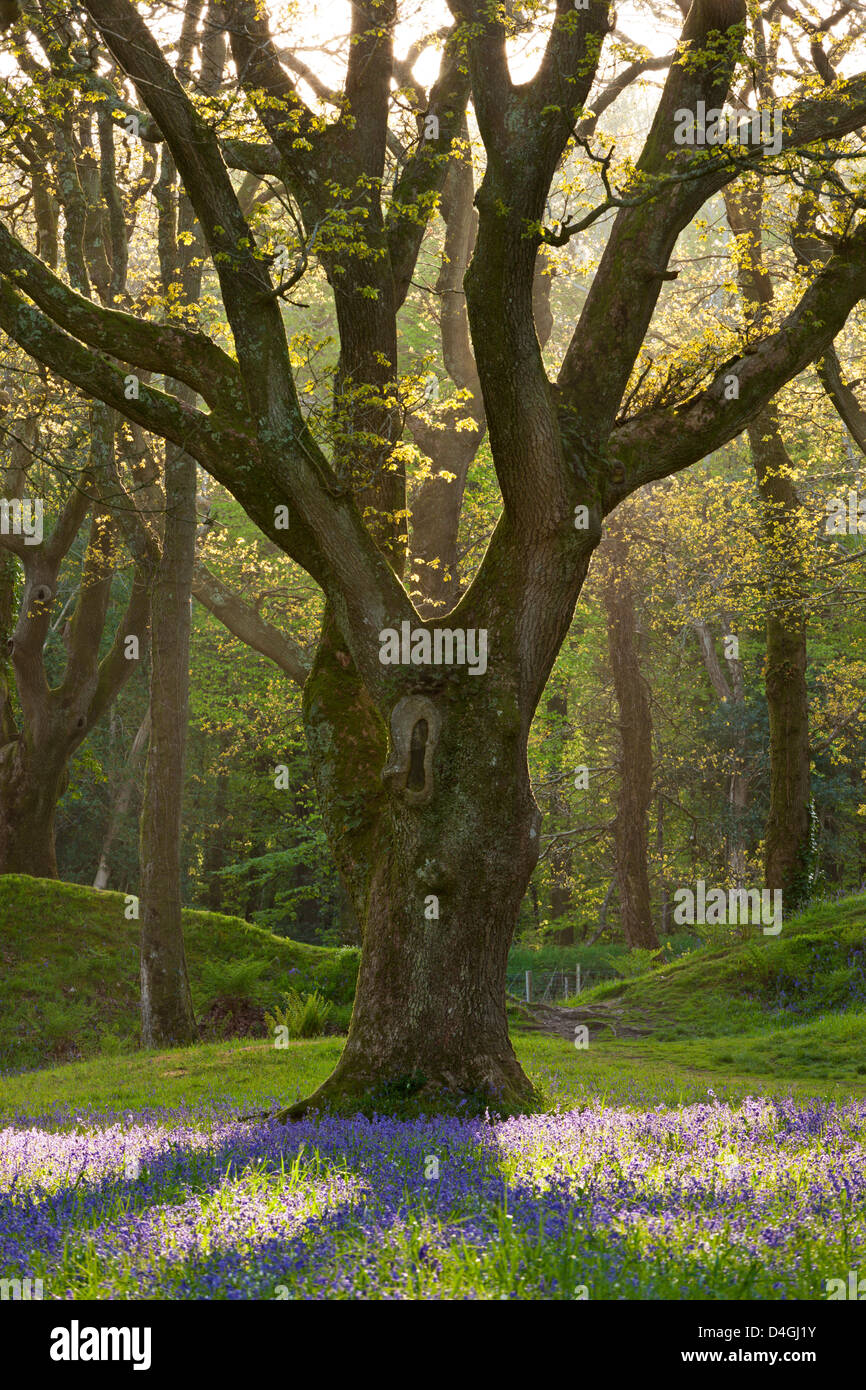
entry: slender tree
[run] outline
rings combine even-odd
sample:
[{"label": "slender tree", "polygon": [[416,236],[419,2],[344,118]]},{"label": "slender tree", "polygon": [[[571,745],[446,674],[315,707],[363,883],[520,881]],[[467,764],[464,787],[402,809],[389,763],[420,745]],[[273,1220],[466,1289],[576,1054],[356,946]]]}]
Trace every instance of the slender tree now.
[{"label": "slender tree", "polygon": [[[740,888],[745,882],[746,850],[743,821],[748,806],[749,794],[748,764],[742,731],[740,727],[732,753],[731,769],[728,775],[728,818],[729,822],[727,856],[729,873],[735,885]],[[694,617],[691,622],[705,668],[715,695],[728,712],[738,712],[740,719],[745,700],[745,688],[741,658],[730,650],[725,654],[724,665],[719,657],[714,636],[706,618]]]},{"label": "slender tree", "polygon": [[617,808],[613,827],[616,876],[623,934],[630,947],[658,949],[660,943],[652,915],[648,862],[648,816],[653,787],[652,718],[648,687],[641,669],[634,593],[630,576],[630,543],[623,521],[618,517],[609,524],[602,549],[605,574],[602,591],[607,623],[609,653],[618,711],[619,753]]},{"label": "slender tree", "polygon": [[140,762],[145,751],[150,730],[150,714],[149,707],[135,734],[118,783],[110,799],[108,819],[100,851],[96,874],[92,886],[99,890],[105,890],[108,886],[111,874],[111,856],[118,832],[129,811],[138,782]]},{"label": "slender tree", "polygon": [[[765,833],[765,881],[769,888],[782,890],[786,911],[795,911],[809,895],[810,801],[809,705],[806,684],[807,653],[806,582],[802,576],[801,546],[802,508],[793,479],[796,471],[784,440],[778,409],[770,402],[749,424],[747,432],[763,511],[765,536],[766,636],[765,688],[769,720],[770,797]],[[772,281],[765,268],[762,243],[762,190],[760,184],[747,191],[726,191],[728,222],[738,238],[738,275],[746,318],[751,328],[760,332],[775,296]]]}]

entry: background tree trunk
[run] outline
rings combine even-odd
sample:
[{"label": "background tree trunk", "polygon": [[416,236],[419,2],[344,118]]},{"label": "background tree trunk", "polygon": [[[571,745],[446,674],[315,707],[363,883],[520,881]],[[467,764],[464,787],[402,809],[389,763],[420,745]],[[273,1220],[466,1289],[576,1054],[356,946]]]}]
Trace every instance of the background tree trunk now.
[{"label": "background tree trunk", "polygon": [[[181,834],[188,717],[189,663],[193,574],[195,566],[197,473],[194,459],[175,444],[165,442],[165,513],[162,550],[153,592],[150,706],[151,726],[141,824],[141,1022],[143,1047],[176,1046],[195,1039],[196,1030],[183,941],[181,875]],[[164,289],[179,281],[188,304],[197,300],[201,284],[201,233],[186,195],[177,200],[175,167],[168,150],[164,147],[158,188],[161,272]],[[178,381],[170,384],[179,399],[193,406],[196,393]]]},{"label": "background tree trunk", "polygon": [[133,793],[138,783],[138,764],[146,746],[150,730],[150,712],[149,707],[135,735],[120,782],[111,801],[106,829],[102,844],[97,870],[93,884],[94,889],[103,890],[107,888],[110,875],[110,854],[118,830],[128,812]]},{"label": "background tree trunk", "polygon": [[196,472],[194,460],[170,444],[166,446],[165,474],[165,522],[162,555],[154,584],[152,605],[150,706],[151,720],[140,835],[141,877],[141,1042],[144,1047],[177,1046],[193,1040],[196,1032],[183,942],[180,841],[187,728],[191,590],[195,550],[196,514]]},{"label": "background tree trunk", "polygon": [[[729,826],[727,840],[727,862],[729,874],[735,886],[743,886],[746,861],[744,819],[749,801],[746,751],[740,722],[740,731],[732,751],[733,766],[728,778],[728,804]],[[739,657],[729,656],[725,658],[729,675],[725,674],[709,624],[703,619],[692,619],[691,625],[696,635],[703,662],[714,691],[720,702],[730,710],[736,707],[741,711],[745,701],[745,692],[742,663]]]},{"label": "background tree trunk", "polygon": [[17,728],[13,707],[14,675],[10,658],[10,653],[15,623],[17,568],[14,556],[0,548],[0,749],[16,736]]},{"label": "background tree trunk", "polygon": [[648,813],[652,792],[652,720],[646,684],[640,669],[634,598],[628,573],[629,547],[621,525],[616,520],[607,526],[605,552],[609,568],[603,588],[610,658],[619,713],[620,752],[619,785],[614,831],[615,859],[623,934],[630,947],[658,948],[660,944],[652,916],[648,866]]},{"label": "background tree trunk", "polygon": [[762,413],[748,431],[758,483],[765,508],[765,527],[768,549],[765,686],[769,721],[770,753],[770,803],[765,832],[765,883],[769,889],[782,889],[785,913],[794,912],[807,901],[810,890],[810,811],[811,787],[809,709],[806,683],[807,653],[806,618],[797,579],[801,565],[797,554],[800,504],[789,475],[792,465],[779,430],[774,408]]},{"label": "background tree trunk", "polygon": [[26,874],[34,877],[58,878],[54,833],[56,806],[67,784],[66,758],[62,750],[41,744],[35,754],[26,735],[22,735],[0,750],[0,872]]},{"label": "background tree trunk", "polygon": [[[799,550],[800,503],[792,480],[793,466],[783,439],[775,406],[769,402],[747,427],[758,486],[764,507],[765,573],[767,611],[765,684],[770,730],[770,804],[765,833],[764,882],[769,889],[782,889],[785,912],[790,913],[802,905],[810,893],[810,774],[806,620]],[[725,193],[728,221],[739,240],[738,277],[748,323],[759,332],[765,330],[774,296],[772,281],[764,265],[762,237],[763,192],[759,180],[754,188]]]},{"label": "background tree trunk", "polygon": [[[0,536],[0,555],[12,548],[24,576],[15,628],[11,632],[14,579],[3,586],[0,617],[7,633],[4,645],[5,664],[0,679],[0,872],[57,877],[54,828],[56,807],[67,786],[69,759],[117,696],[136,664],[124,658],[125,637],[134,635],[141,646],[145,642],[149,603],[147,575],[136,563],[128,605],[108,652],[100,659],[118,555],[115,519],[101,501],[93,502],[93,489],[100,491],[112,470],[115,440],[114,413],[100,402],[92,406],[87,486],[77,485],[69,491],[50,535],[34,546],[19,545],[15,536]],[[67,659],[59,682],[51,687],[45,658],[61,565],[71,549],[90,507],[90,528],[72,615],[62,630]],[[16,442],[5,484],[16,489],[31,458],[36,434]],[[16,711],[10,694],[13,674],[18,698]]]},{"label": "background tree trunk", "polygon": [[[573,858],[573,846],[569,840],[558,840],[553,845],[549,854],[550,888],[550,918],[554,924],[571,910],[572,904],[571,874]],[[561,729],[568,717],[568,686],[563,682],[556,686],[547,701],[548,713],[556,719],[557,730]],[[561,816],[566,807],[564,799],[554,786],[549,795],[549,810],[552,816]],[[574,943],[574,923],[554,930],[553,939],[557,944],[570,945]]]}]

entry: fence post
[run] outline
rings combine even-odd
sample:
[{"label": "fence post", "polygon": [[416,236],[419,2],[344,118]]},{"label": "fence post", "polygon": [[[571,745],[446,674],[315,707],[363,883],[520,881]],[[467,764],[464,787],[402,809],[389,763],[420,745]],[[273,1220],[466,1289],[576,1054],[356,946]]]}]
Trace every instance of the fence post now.
[{"label": "fence post", "polygon": [[527,1004],[531,1002],[531,982],[532,972],[528,970],[525,973],[525,996]]}]

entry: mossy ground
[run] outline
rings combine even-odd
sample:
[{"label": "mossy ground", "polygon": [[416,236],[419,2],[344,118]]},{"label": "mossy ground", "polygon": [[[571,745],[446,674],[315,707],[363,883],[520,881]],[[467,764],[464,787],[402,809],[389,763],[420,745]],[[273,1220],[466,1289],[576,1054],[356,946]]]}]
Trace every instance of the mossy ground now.
[{"label": "mossy ground", "polygon": [[[579,1051],[566,1039],[530,1033],[515,1010],[511,1027],[519,1059],[549,1105],[580,1104],[598,1096],[675,1104],[705,1096],[709,1088],[732,1099],[758,1091],[842,1097],[866,1095],[866,1012],[863,959],[866,948],[866,898],[857,897],[817,907],[785,924],[778,938],[758,936],[725,947],[700,949],[636,978],[598,986],[573,1002],[613,1001],[627,1013],[633,1009],[651,1022],[650,1037],[617,1039],[604,1034]],[[162,1052],[137,1051],[137,923],[123,918],[124,897],[71,885],[14,876],[0,879],[0,1055],[5,1069],[25,1073],[0,1080],[0,1102],[5,1110],[67,1102],[110,1106],[175,1105],[227,1098],[254,1109],[289,1104],[310,1095],[332,1070],[342,1050],[341,1036],[292,1043],[279,1050],[267,1036],[200,1043],[191,1048]],[[270,1005],[286,987],[317,988],[341,1002],[343,1022],[348,1018],[357,954],[312,947],[273,936],[238,919],[190,911],[184,919],[193,991],[201,1001],[206,964],[254,958],[268,962],[254,988]],[[72,1046],[83,1055],[62,1066],[49,1065],[66,1059]]]},{"label": "mossy ground", "polygon": [[[83,1058],[102,1051],[121,1052],[135,1048],[138,1038],[139,922],[125,917],[125,895],[65,883],[14,875],[0,876],[0,1070],[16,1070],[49,1061]],[[241,962],[260,962],[256,978],[240,984],[259,1008],[273,1008],[287,989],[319,990],[338,1007],[338,1019],[347,1025],[357,972],[357,950],[315,947],[277,936],[240,919],[213,913],[189,910],[184,912],[184,935],[190,980],[197,1017],[219,996],[220,969],[229,981]]]}]

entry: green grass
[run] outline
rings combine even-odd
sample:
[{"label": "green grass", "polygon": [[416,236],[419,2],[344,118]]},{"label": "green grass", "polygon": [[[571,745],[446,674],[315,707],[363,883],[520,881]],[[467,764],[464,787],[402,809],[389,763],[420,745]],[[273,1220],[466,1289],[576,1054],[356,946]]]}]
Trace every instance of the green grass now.
[{"label": "green grass", "polygon": [[[822,905],[785,924],[780,935],[696,950],[635,978],[606,983],[585,992],[576,1003],[608,1001],[653,1029],[648,1038],[617,1040],[607,1032],[580,1052],[568,1041],[527,1032],[517,1011],[512,1014],[513,1031],[524,1063],[555,1102],[606,1092],[619,1104],[630,1094],[682,1102],[705,1094],[708,1087],[730,1095],[783,1088],[805,1093],[862,1095],[866,1081],[866,1022],[864,972],[865,898]],[[137,1036],[138,923],[125,920],[123,895],[15,876],[0,879],[0,1060],[17,1071],[67,1059],[73,1046],[81,1060],[4,1081],[3,1104],[17,1106],[26,1094],[46,1103],[85,1096],[106,1105],[177,1104],[220,1097],[256,1106],[256,1097],[296,1098],[313,1090],[335,1063],[342,1043],[335,1037],[275,1049],[269,1037],[205,1043],[174,1053],[144,1053],[132,1050]],[[223,981],[273,1009],[286,989],[318,990],[338,1004],[337,1019],[346,1028],[356,969],[356,952],[313,947],[274,936],[237,918],[187,911],[184,924],[191,980],[198,1008]]]},{"label": "green grass", "polygon": [[598,984],[572,1003],[614,1001],[625,1009],[644,1013],[651,1022],[655,1038],[664,1041],[756,1032],[820,1019],[823,1015],[866,1009],[866,899],[858,897],[821,905],[785,923],[778,937],[758,935],[723,946],[699,948],[671,963],[631,979]]},{"label": "green grass", "polygon": [[[523,939],[514,944],[509,952],[508,970],[510,975],[529,970],[540,971],[573,971],[578,964],[586,974],[611,974],[621,958],[629,954],[629,949],[623,941],[601,942],[589,946],[579,942],[569,945],[560,945],[545,941],[534,941]],[[697,936],[680,933],[669,938],[673,954],[677,956],[702,944]]]},{"label": "green grass", "polygon": [[[812,1096],[841,1100],[866,1097],[866,1076],[834,1066],[832,1075],[815,1075],[812,1055],[804,1059],[797,1052],[809,1044],[797,1029],[794,1037],[767,1035],[774,1052],[739,1045],[739,1056],[727,1063],[726,1039],[708,1045],[665,1044],[643,1039],[592,1042],[587,1050],[576,1050],[567,1040],[541,1034],[517,1033],[513,1041],[522,1065],[543,1093],[549,1108],[581,1106],[599,1099],[609,1105],[641,1107],[658,1104],[674,1107],[705,1100],[709,1091],[732,1103],[754,1094]],[[253,1111],[291,1102],[311,1093],[333,1068],[343,1047],[342,1037],[292,1041],[285,1049],[275,1049],[269,1040],[237,1039],[165,1051],[139,1051],[131,1055],[98,1057],[0,1079],[0,1119],[24,1113],[32,1117],[81,1106],[101,1110],[194,1106],[230,1100]],[[865,1037],[861,1029],[857,1043],[862,1057]],[[827,1048],[826,1038],[815,1043]]]},{"label": "green grass", "polygon": [[[0,877],[0,1070],[18,1069],[48,1061],[131,1049],[138,1041],[139,922],[125,918],[125,896],[66,883],[12,875]],[[206,912],[185,910],[184,933],[190,979],[197,1016],[222,993],[247,998],[262,1008],[277,1006],[286,990],[317,990],[339,1007],[336,1015],[346,1025],[357,973],[357,950],[315,947],[277,936],[237,918]]]},{"label": "green grass", "polygon": [[57,1106],[86,1104],[100,1111],[117,1107],[134,1110],[154,1105],[176,1106],[206,1104],[220,1100],[229,1100],[255,1108],[278,1097],[295,1100],[315,1089],[333,1067],[342,1049],[343,1038],[332,1037],[290,1042],[286,1048],[276,1049],[268,1039],[234,1039],[163,1051],[137,1051],[130,1055],[97,1057],[0,1079],[0,1115],[8,1116],[25,1108],[32,1114],[47,1113]]}]

